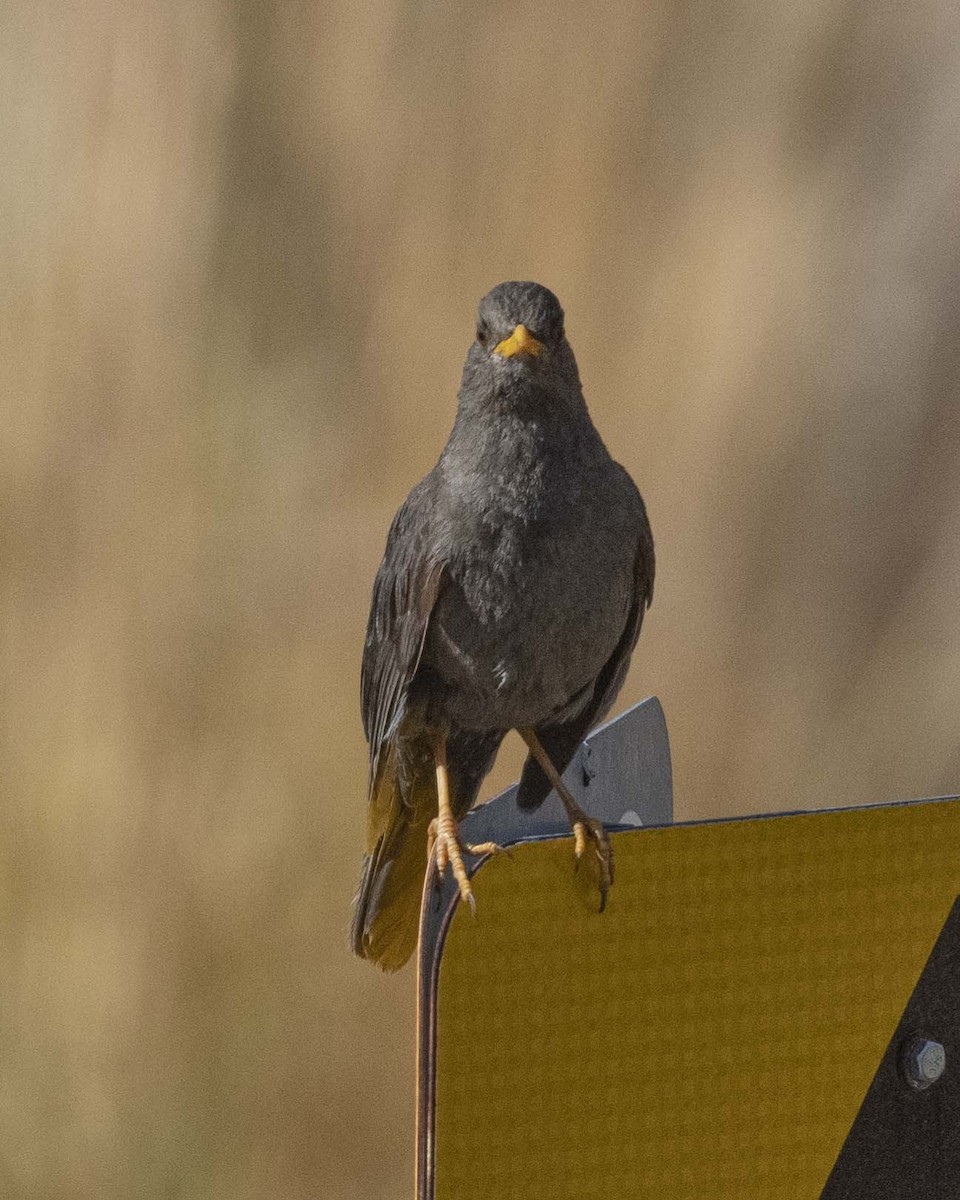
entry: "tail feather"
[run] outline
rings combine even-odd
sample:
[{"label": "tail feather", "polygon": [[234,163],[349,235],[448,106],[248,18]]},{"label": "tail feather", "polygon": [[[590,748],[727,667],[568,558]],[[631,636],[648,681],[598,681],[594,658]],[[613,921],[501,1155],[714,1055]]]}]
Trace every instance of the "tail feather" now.
[{"label": "tail feather", "polygon": [[410,787],[405,804],[395,772],[388,770],[377,786],[377,802],[371,809],[382,814],[379,831],[370,830],[376,841],[364,858],[360,886],[355,900],[351,936],[354,951],[388,971],[399,970],[410,957],[417,944],[429,822],[434,814],[435,798],[423,781]]},{"label": "tail feather", "polygon": [[[355,953],[376,962],[383,970],[398,970],[409,959],[417,944],[429,824],[437,812],[437,790],[432,758],[421,746],[386,743],[377,757],[369,805],[367,847],[359,889],[354,904],[351,938]],[[499,730],[485,735],[460,731],[451,735],[448,744],[449,779],[453,814],[458,821],[475,801],[481,781],[489,770],[504,735]]]}]

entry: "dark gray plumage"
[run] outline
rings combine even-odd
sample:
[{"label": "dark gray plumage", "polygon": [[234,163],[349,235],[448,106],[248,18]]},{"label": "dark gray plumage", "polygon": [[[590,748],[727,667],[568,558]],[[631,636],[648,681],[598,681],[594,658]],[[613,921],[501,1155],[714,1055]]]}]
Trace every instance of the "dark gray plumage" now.
[{"label": "dark gray plumage", "polygon": [[[436,466],[413,490],[395,517],[376,579],[362,666],[362,712],[370,753],[370,814],[367,855],[354,915],[353,942],[356,951],[390,969],[402,965],[415,945],[428,827],[437,812],[437,748],[444,738],[454,818],[468,811],[507,731],[533,729],[560,774],[589,729],[608,711],[622,683],[654,588],[654,546],[641,495],[627,473],[610,457],[587,412],[574,355],[564,335],[562,309],[553,293],[533,282],[509,282],[494,288],[479,304],[477,337],[467,354],[454,428]],[[532,756],[523,770],[519,803],[528,807],[540,803],[551,786]]]}]

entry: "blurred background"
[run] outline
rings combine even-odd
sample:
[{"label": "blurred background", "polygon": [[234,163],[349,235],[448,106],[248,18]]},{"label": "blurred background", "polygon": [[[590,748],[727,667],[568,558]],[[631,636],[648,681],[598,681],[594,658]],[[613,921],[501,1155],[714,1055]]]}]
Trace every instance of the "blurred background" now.
[{"label": "blurred background", "polygon": [[[509,4],[248,0],[36,0],[0,6],[0,546],[2,550],[2,745],[0,755],[0,1194],[20,1200],[402,1198],[412,1194],[414,974],[386,977],[348,955],[346,933],[363,838],[366,762],[356,694],[369,591],[392,513],[444,444],[478,297],[504,278],[537,278],[559,293],[597,426],[644,491],[658,543],[657,596],[617,710],[651,692],[661,696],[671,731],[679,818],[934,795],[960,788],[960,403],[960,8],[944,0],[862,6],[850,0]],[[485,796],[516,775],[521,753],[506,746]]]}]

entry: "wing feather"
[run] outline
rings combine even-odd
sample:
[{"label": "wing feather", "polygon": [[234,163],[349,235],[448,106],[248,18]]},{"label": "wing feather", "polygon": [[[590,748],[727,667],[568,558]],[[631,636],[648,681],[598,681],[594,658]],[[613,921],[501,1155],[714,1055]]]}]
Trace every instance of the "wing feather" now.
[{"label": "wing feather", "polygon": [[[540,741],[558,771],[563,773],[583,739],[611,707],[626,677],[632,654],[638,640],[645,612],[652,602],[654,589],[655,561],[653,537],[642,500],[636,492],[639,503],[639,538],[634,560],[632,601],[622,634],[613,652],[597,676],[588,699],[573,718],[563,723],[545,726],[536,730]],[[551,786],[539,765],[532,756],[528,756],[523,769],[518,794],[518,804],[523,809],[534,809],[546,798]]]},{"label": "wing feather", "polygon": [[389,742],[403,716],[407,692],[419,665],[430,616],[440,592],[445,564],[430,547],[429,476],[411,494],[396,515],[390,529],[384,556],[376,576],[361,668],[361,711],[370,754],[370,781],[372,787],[381,750]]}]

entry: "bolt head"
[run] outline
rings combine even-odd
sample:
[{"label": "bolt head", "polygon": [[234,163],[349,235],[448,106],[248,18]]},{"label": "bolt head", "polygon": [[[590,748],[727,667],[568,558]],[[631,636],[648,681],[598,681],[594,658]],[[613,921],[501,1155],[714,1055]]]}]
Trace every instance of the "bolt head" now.
[{"label": "bolt head", "polygon": [[939,1080],[946,1068],[946,1054],[944,1046],[937,1041],[919,1036],[907,1045],[903,1059],[905,1075],[910,1086],[917,1090],[924,1090]]}]

